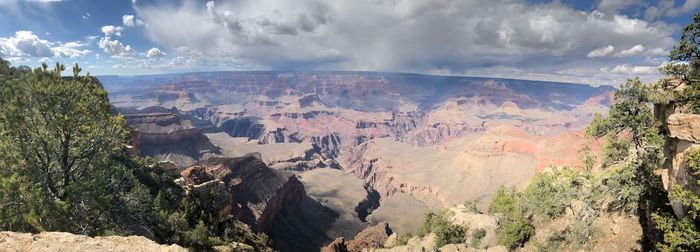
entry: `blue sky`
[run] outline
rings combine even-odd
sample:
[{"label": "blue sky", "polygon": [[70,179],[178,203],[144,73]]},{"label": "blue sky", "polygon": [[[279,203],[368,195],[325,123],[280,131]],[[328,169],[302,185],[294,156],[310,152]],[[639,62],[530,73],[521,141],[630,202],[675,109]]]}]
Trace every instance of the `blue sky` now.
[{"label": "blue sky", "polygon": [[185,0],[165,1],[151,0],[98,1],[82,0],[0,0],[0,56],[17,65],[35,66],[43,62],[79,63],[94,75],[130,75],[220,70],[343,70],[408,72],[451,75],[486,76],[615,85],[626,78],[638,76],[647,81],[659,78],[657,68],[666,61],[666,55],[680,37],[680,29],[690,21],[700,6],[700,0],[669,0],[649,1],[627,0],[563,0],[559,1],[543,0],[435,0],[429,1],[383,0],[241,0],[225,1]]}]

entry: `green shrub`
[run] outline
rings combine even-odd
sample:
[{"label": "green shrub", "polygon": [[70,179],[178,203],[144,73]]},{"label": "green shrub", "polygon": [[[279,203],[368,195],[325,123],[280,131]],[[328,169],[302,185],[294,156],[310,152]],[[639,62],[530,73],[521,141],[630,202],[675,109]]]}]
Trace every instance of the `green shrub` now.
[{"label": "green shrub", "polygon": [[544,243],[538,242],[539,241],[534,242],[535,247],[536,251],[542,252],[555,251],[560,251],[562,246],[564,245],[566,241],[566,237],[561,233],[557,232],[548,237]]},{"label": "green shrub", "polygon": [[499,243],[512,249],[522,246],[530,237],[534,235],[534,227],[532,224],[531,214],[529,214],[521,195],[513,188],[508,189],[501,187],[497,192],[489,208],[489,213],[496,214],[499,218],[499,227],[496,231]]},{"label": "green shrub", "polygon": [[589,143],[588,143],[585,145],[577,151],[579,159],[584,165],[584,169],[587,171],[591,171],[595,165],[597,161],[597,157],[593,154],[591,149]]},{"label": "green shrub", "polygon": [[630,142],[625,139],[613,134],[609,134],[605,143],[603,147],[603,167],[608,167],[627,158],[629,152],[629,148]]},{"label": "green shrub", "polygon": [[553,218],[558,216],[563,213],[566,207],[570,204],[571,198],[569,191],[571,188],[570,181],[565,173],[555,170],[552,172],[538,174],[530,183],[522,194],[522,201],[533,214],[548,218]]},{"label": "green shrub", "polygon": [[594,240],[599,232],[599,231],[595,225],[596,216],[589,216],[589,217],[581,219],[573,223],[564,231],[567,242],[572,245],[572,248],[577,249],[579,248],[591,240]]},{"label": "green shrub", "polygon": [[447,215],[447,211],[442,211],[437,213],[433,212],[428,212],[425,217],[423,222],[419,228],[417,234],[422,237],[430,233],[434,233],[436,236],[435,246],[439,248],[446,244],[452,244],[463,243],[468,229],[464,226],[453,224],[449,219]]},{"label": "green shrub", "polygon": [[480,212],[477,207],[478,203],[478,199],[474,199],[476,200],[469,200],[464,203],[465,211],[469,213],[480,213]]},{"label": "green shrub", "polygon": [[689,155],[687,160],[689,177],[688,178],[688,184],[684,187],[677,185],[672,191],[673,198],[679,200],[687,212],[683,218],[678,218],[674,215],[662,213],[653,215],[652,219],[657,223],[658,228],[664,232],[663,241],[656,245],[661,251],[700,251],[700,196],[691,188],[698,188],[700,185],[700,149],[694,149]]},{"label": "green shrub", "polygon": [[482,238],[485,237],[486,233],[486,230],[482,228],[477,228],[472,232],[470,245],[474,248],[478,248],[480,244]]},{"label": "green shrub", "polygon": [[610,197],[612,199],[608,206],[608,211],[618,211],[630,213],[633,213],[637,211],[638,204],[643,188],[638,182],[636,167],[632,164],[626,164],[613,172],[610,176],[606,177],[602,180],[602,184]]},{"label": "green shrub", "polygon": [[407,244],[409,239],[413,236],[412,235],[411,233],[401,233],[403,234],[399,234],[396,241],[395,246],[402,246]]}]

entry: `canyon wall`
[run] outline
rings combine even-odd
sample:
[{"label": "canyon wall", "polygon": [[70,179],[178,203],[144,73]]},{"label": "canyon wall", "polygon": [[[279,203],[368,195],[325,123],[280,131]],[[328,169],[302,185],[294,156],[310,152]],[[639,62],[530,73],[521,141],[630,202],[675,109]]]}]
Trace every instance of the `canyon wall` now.
[{"label": "canyon wall", "polygon": [[[299,175],[301,188],[292,187],[285,189],[293,192],[308,189],[311,201],[299,205],[299,211],[316,211],[318,202],[336,214],[325,233],[333,237],[341,235],[349,239],[366,226],[386,221],[398,232],[413,231],[426,211],[462,203],[467,200],[478,200],[484,204],[500,185],[522,186],[549,164],[581,168],[583,164],[576,158],[578,149],[585,144],[582,131],[595,113],[605,113],[612,97],[613,87],[593,87],[577,84],[505,79],[421,75],[417,74],[354,72],[217,72],[133,77],[134,87],[124,77],[117,82],[103,81],[113,104],[121,110],[142,113],[169,113],[177,116],[160,115],[129,120],[132,127],[151,133],[139,135],[153,143],[139,146],[145,155],[174,160],[182,164],[190,164],[211,156],[236,157],[252,152],[262,153],[260,159],[267,167]],[[295,241],[290,231],[301,225],[283,217],[286,231],[267,230],[284,241]],[[270,221],[251,213],[247,218],[251,224],[266,227]],[[186,149],[203,145],[198,142],[209,142],[213,147]],[[208,141],[192,141],[197,134],[205,136]],[[318,173],[317,169],[332,169],[338,172]],[[170,144],[164,139],[176,140],[186,145]],[[160,119],[140,122],[155,117]]]},{"label": "canyon wall", "polygon": [[151,156],[163,160],[173,162],[180,166],[190,165],[198,160],[214,156],[219,153],[218,148],[210,143],[208,138],[200,133],[198,128],[193,125],[191,121],[181,119],[177,114],[164,112],[138,113],[126,113],[125,118],[130,127],[134,130],[134,137],[132,145],[137,146],[137,152],[142,155]]},{"label": "canyon wall", "polygon": [[700,188],[693,182],[688,170],[688,155],[700,148],[700,115],[686,113],[685,109],[681,107],[676,107],[674,103],[666,105],[655,105],[655,115],[663,124],[663,128],[667,134],[665,141],[664,152],[665,160],[661,173],[664,187],[669,193],[669,198],[674,211],[678,217],[682,217],[686,214],[686,210],[679,201],[670,196],[670,193],[673,188],[678,186],[687,188],[696,193],[700,193]]},{"label": "canyon wall", "polygon": [[189,195],[198,198],[204,202],[210,202],[205,208],[209,209],[211,214],[218,217],[220,223],[233,218],[249,225],[253,230],[268,233],[278,248],[287,251],[307,251],[317,249],[324,243],[330,241],[326,233],[337,214],[309,197],[306,193],[303,185],[292,173],[268,168],[256,153],[236,158],[212,158],[197,163],[183,170],[181,182]]}]

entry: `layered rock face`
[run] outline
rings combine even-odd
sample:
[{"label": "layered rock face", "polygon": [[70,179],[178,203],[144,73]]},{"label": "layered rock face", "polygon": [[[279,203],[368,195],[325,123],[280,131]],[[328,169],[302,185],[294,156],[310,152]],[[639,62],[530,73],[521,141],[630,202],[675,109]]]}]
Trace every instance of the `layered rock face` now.
[{"label": "layered rock face", "polygon": [[255,230],[267,233],[275,241],[278,248],[286,251],[317,250],[321,244],[331,240],[326,234],[328,227],[338,215],[307,196],[302,183],[298,180],[294,174],[269,168],[257,155],[247,155],[239,158],[211,158],[188,167],[182,171],[183,185],[189,195],[200,198],[204,202],[211,202],[208,206],[212,214],[219,217],[219,221],[224,221],[230,218],[234,218],[248,224]]},{"label": "layered rock face", "polygon": [[[582,132],[594,113],[606,113],[613,87],[591,87],[586,85],[505,79],[433,76],[409,74],[344,72],[217,72],[145,77],[132,77],[138,87],[129,88],[124,78],[111,84],[109,79],[103,81],[115,106],[142,110],[152,106],[163,107],[183,120],[188,120],[215,145],[220,148],[221,156],[233,157],[252,152],[262,153],[262,161],[270,168],[295,172],[299,175],[311,196],[339,214],[328,232],[349,239],[365,226],[386,221],[398,232],[415,229],[428,207],[441,208],[478,198],[485,202],[500,185],[521,186],[548,164],[582,167],[575,153],[584,142]],[[331,168],[339,171],[321,176],[313,171],[320,168]],[[347,183],[330,183],[328,175]]]},{"label": "layered rock face", "polygon": [[134,129],[136,135],[135,140],[138,152],[143,155],[156,157],[163,160],[170,161],[182,166],[191,164],[198,160],[203,159],[217,155],[218,151],[216,147],[210,143],[208,138],[200,133],[191,121],[181,119],[178,115],[171,113],[153,112],[151,113],[130,113],[125,115],[125,118],[130,127]]},{"label": "layered rock face", "polygon": [[[661,171],[665,189],[670,192],[674,187],[679,186],[685,187],[698,193],[700,189],[692,186],[695,183],[689,183],[690,177],[687,160],[692,151],[700,149],[700,115],[694,114],[686,114],[680,109],[674,108],[673,105],[667,106],[663,106],[657,105],[655,109],[657,117],[665,122],[665,127],[668,132],[668,136],[665,143],[664,154],[666,158],[664,165],[665,172]],[[686,214],[686,211],[678,201],[673,199],[669,194],[674,212],[677,216],[682,217]]]},{"label": "layered rock face", "polygon": [[176,245],[160,245],[155,242],[140,236],[131,236],[127,237],[117,236],[91,237],[61,232],[47,232],[35,234],[8,232],[0,232],[0,251],[14,252],[35,251],[75,252],[84,251],[103,251],[126,252],[142,251],[167,252],[185,252],[189,250]]}]

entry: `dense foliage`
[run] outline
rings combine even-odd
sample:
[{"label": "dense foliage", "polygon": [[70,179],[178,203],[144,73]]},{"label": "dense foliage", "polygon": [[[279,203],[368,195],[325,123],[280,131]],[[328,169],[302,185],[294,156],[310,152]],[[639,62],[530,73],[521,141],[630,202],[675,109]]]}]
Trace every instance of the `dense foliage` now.
[{"label": "dense foliage", "polygon": [[669,55],[669,57],[672,63],[662,68],[662,72],[682,81],[689,87],[682,90],[675,90],[674,100],[680,104],[687,105],[689,109],[695,113],[700,113],[700,31],[700,12],[694,16],[693,22],[685,27],[682,31],[681,39],[678,45],[674,46]]},{"label": "dense foliage", "polygon": [[439,248],[447,244],[453,244],[464,243],[466,234],[468,230],[465,226],[454,224],[449,218],[446,211],[441,212],[428,212],[418,230],[417,234],[420,236],[424,236],[431,233],[434,233],[436,237],[435,242],[435,246]]},{"label": "dense foliage", "polygon": [[[657,103],[673,106],[683,111],[700,114],[700,13],[694,16],[693,22],[683,29],[680,42],[670,53],[671,63],[663,67],[661,72],[672,78],[662,80],[658,86],[662,98]],[[686,159],[688,176],[686,185],[677,185],[671,189],[671,198],[679,202],[686,211],[684,215],[678,216],[671,211],[658,211],[653,213],[652,219],[663,234],[663,238],[656,242],[657,248],[664,251],[700,251],[700,197],[698,189],[700,177],[700,150],[694,150]]]},{"label": "dense foliage", "polygon": [[514,248],[522,246],[533,235],[535,230],[532,224],[532,216],[529,212],[525,202],[522,198],[522,194],[513,189],[509,189],[502,187],[497,191],[488,209],[490,213],[495,214],[499,217],[499,227],[496,233],[500,244],[504,245],[510,248]]},{"label": "dense foliage", "polygon": [[196,249],[205,249],[235,241],[253,245],[259,250],[266,250],[270,243],[264,235],[257,235],[244,224],[234,221],[219,223],[202,208],[203,202],[186,196],[182,188],[173,182],[175,178],[164,171],[162,165],[154,160],[134,157],[128,147],[130,130],[121,115],[114,115],[106,93],[97,79],[88,75],[80,76],[81,69],[75,64],[72,77],[61,77],[65,66],[57,64],[52,70],[45,65],[32,70],[26,67],[11,67],[8,62],[0,59],[0,193],[0,229],[25,232],[60,231],[89,235],[141,235],[166,243],[176,243]]},{"label": "dense foliage", "polygon": [[[579,173],[567,168],[551,168],[547,171],[536,176],[524,191],[520,192],[512,188],[500,188],[489,207],[489,212],[499,216],[499,227],[496,232],[500,244],[513,248],[520,247],[535,234],[535,228],[533,223],[537,220],[544,222],[557,218],[564,214],[566,209],[576,209],[573,213],[578,220],[592,222],[597,218],[596,211],[605,193],[599,179],[589,173]],[[561,237],[563,242],[579,246],[592,237],[595,228],[592,224],[585,229],[573,225],[565,227],[566,233]]]},{"label": "dense foliage", "polygon": [[698,225],[700,222],[700,195],[696,192],[700,185],[700,149],[695,149],[688,157],[687,161],[689,178],[688,183],[684,186],[677,186],[672,189],[671,195],[681,203],[687,211],[684,217],[678,218],[670,213],[656,213],[653,217],[659,228],[664,232],[663,239],[658,245],[661,250],[666,251],[697,251],[700,247],[700,229]]}]

